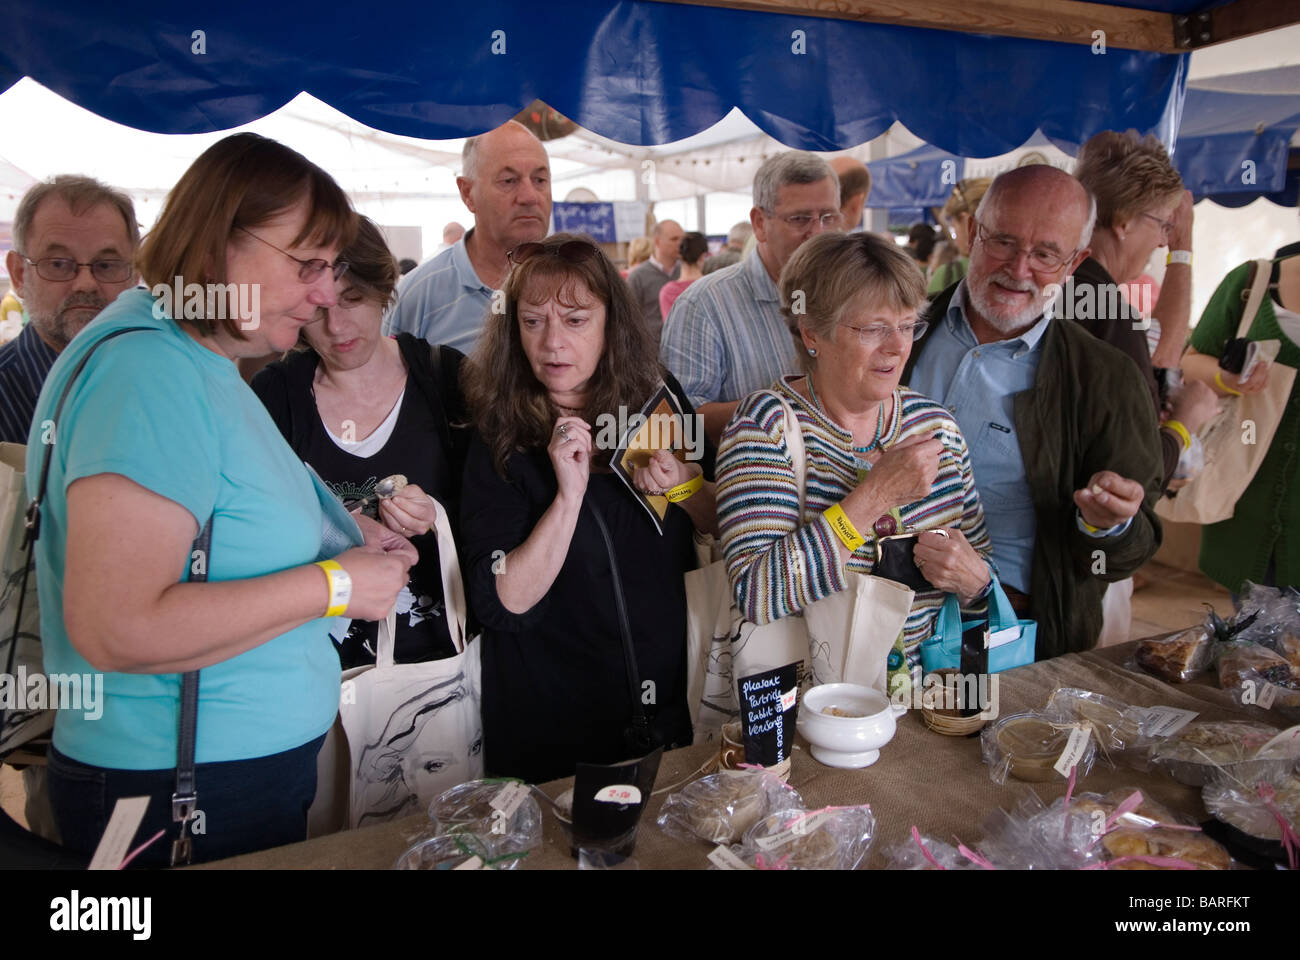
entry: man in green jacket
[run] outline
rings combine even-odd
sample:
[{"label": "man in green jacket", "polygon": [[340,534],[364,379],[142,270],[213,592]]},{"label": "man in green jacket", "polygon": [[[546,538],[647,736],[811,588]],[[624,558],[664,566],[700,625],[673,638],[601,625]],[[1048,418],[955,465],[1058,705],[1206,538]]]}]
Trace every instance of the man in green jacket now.
[{"label": "man in green jacket", "polygon": [[948,406],[966,436],[1001,582],[1021,615],[1038,621],[1037,659],[1094,647],[1102,626],[1102,597],[1109,582],[1123,580],[1156,552],[1162,533],[1153,507],[1161,493],[1162,457],[1153,402],[1128,357],[1071,322],[1051,320],[1050,303],[1055,286],[1087,257],[1096,205],[1077,180],[1051,166],[1039,165],[1014,169],[996,179],[977,210],[968,276],[937,297],[928,312],[929,334],[914,346],[902,379],[913,389]]}]

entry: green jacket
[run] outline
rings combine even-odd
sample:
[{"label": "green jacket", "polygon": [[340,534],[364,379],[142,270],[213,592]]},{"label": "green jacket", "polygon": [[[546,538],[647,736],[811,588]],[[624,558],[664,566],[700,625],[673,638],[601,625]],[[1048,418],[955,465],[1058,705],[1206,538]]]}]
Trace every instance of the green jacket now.
[{"label": "green jacket", "polygon": [[[1297,378],[1270,447],[1253,480],[1236,503],[1232,518],[1203,527],[1199,564],[1204,573],[1233,592],[1240,592],[1243,579],[1263,583],[1270,558],[1276,558],[1275,585],[1300,585],[1300,457],[1296,457],[1300,439],[1300,377]],[[1228,341],[1235,336],[1244,306],[1242,296],[1249,271],[1248,262],[1231,271],[1216,290],[1191,336],[1190,345],[1201,354],[1219,357]],[[1281,339],[1282,346],[1276,362],[1300,369],[1300,346],[1288,339],[1277,324],[1272,295],[1266,295],[1247,333],[1249,340]],[[1287,246],[1279,254],[1295,249]]]},{"label": "green jacket", "polygon": [[[1014,396],[1013,412],[1021,450],[1035,504],[1036,532],[1030,593],[1032,618],[1038,622],[1036,658],[1040,660],[1095,647],[1102,625],[1102,597],[1109,582],[1126,579],[1156,552],[1163,533],[1153,508],[1162,492],[1163,458],[1151,397],[1127,356],[1072,322],[1052,321],[1043,337],[1035,387]],[[1145,501],[1126,532],[1110,538],[1092,538],[1078,527],[1074,492],[1085,487],[1094,474],[1105,469],[1141,483],[1146,490]],[[933,330],[947,310],[956,284],[934,300],[926,316]],[[914,348],[901,378],[907,383],[928,342],[929,333]]]}]

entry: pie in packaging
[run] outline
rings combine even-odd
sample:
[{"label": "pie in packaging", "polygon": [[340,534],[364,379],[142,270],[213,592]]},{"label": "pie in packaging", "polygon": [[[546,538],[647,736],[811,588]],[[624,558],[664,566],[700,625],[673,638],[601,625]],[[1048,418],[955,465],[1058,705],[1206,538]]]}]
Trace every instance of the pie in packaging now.
[{"label": "pie in packaging", "polygon": [[[1105,834],[1100,841],[1107,857],[1107,869],[1141,870],[1186,869],[1182,864],[1192,864],[1196,869],[1215,870],[1231,869],[1231,858],[1226,849],[1214,840],[1198,831],[1163,828],[1122,827]],[[1176,861],[1180,863],[1165,863],[1129,858],[1151,858],[1157,861]]]},{"label": "pie in packaging", "polygon": [[1137,747],[1142,739],[1141,722],[1144,712],[1112,697],[1076,688],[1062,687],[1054,690],[1044,711],[1066,722],[1086,722],[1092,726],[1094,736],[1105,753],[1119,752]]},{"label": "pie in packaging", "polygon": [[1272,687],[1272,705],[1285,708],[1300,707],[1300,671],[1295,670],[1287,657],[1262,644],[1243,642],[1224,644],[1219,652],[1218,675],[1221,689],[1232,692],[1235,701],[1243,705],[1260,704],[1267,687]]},{"label": "pie in packaging", "polygon": [[[992,780],[1004,785],[1008,776],[1024,781],[1044,782],[1062,779],[1062,775],[1054,768],[1066,749],[1076,725],[1047,712],[1026,712],[1002,718],[981,732],[981,749]],[[1096,752],[1096,738],[1089,734],[1082,754],[1076,764],[1077,778],[1082,779],[1091,771]]]},{"label": "pie in packaging", "polygon": [[1177,733],[1158,743],[1151,752],[1151,766],[1165,770],[1176,780],[1189,786],[1201,786],[1222,780],[1253,780],[1263,777],[1285,775],[1296,761],[1292,756],[1272,757],[1258,757],[1259,750],[1281,731],[1265,724],[1245,721],[1190,722]]},{"label": "pie in packaging", "polygon": [[695,781],[667,798],[656,823],[667,833],[682,840],[702,840],[715,844],[731,845],[739,841],[748,829],[765,816],[784,811],[802,811],[804,806],[800,795],[777,775],[759,770],[724,770]]},{"label": "pie in packaging", "polygon": [[869,805],[846,807],[829,807],[815,811],[789,811],[768,815],[753,825],[743,837],[739,855],[748,865],[761,869],[798,869],[807,870],[830,869],[853,870],[865,859],[875,834],[875,823]]},{"label": "pie in packaging", "polygon": [[471,834],[486,839],[494,859],[510,854],[524,854],[541,845],[543,820],[540,806],[532,794],[525,795],[508,817],[492,803],[504,789],[518,789],[519,780],[474,780],[459,785],[444,792],[432,801],[428,813],[437,835]]},{"label": "pie in packaging", "polygon": [[1300,774],[1292,773],[1282,777],[1242,783],[1225,781],[1204,786],[1202,793],[1203,806],[1218,820],[1249,838],[1250,849],[1278,862],[1286,862],[1287,858],[1282,842],[1284,822],[1293,834],[1300,833]]},{"label": "pie in packaging", "polygon": [[1144,639],[1138,642],[1134,654],[1136,662],[1144,669],[1169,683],[1180,683],[1188,681],[1209,667],[1212,655],[1212,647],[1210,635],[1204,627],[1196,626],[1166,637]]}]

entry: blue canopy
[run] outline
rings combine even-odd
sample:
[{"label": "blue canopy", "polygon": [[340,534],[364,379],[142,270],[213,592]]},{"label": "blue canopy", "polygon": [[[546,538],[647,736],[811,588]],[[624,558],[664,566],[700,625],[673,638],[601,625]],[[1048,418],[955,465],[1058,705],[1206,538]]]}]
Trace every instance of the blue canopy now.
[{"label": "blue canopy", "polygon": [[[588,0],[540,4],[488,0],[449,8],[422,0],[390,0],[376,7],[342,10],[250,0],[190,3],[132,0],[106,5],[98,0],[9,0],[5,9],[6,42],[0,53],[0,91],[26,75],[100,116],[137,128],[171,134],[227,129],[272,112],[304,90],[360,122],[393,133],[439,140],[492,129],[538,97],[592,131],[625,143],[647,145],[676,141],[710,127],[737,105],[760,128],[788,146],[819,150],[846,148],[873,139],[898,119],[924,140],[959,156],[992,156],[1012,150],[1040,129],[1057,143],[1080,143],[1097,130],[1137,128],[1171,141],[1178,124],[1187,56],[1110,49],[1103,56],[1082,45],[654,2],[604,3]],[[1131,0],[1126,6],[1187,13],[1204,5],[1200,0]]]}]

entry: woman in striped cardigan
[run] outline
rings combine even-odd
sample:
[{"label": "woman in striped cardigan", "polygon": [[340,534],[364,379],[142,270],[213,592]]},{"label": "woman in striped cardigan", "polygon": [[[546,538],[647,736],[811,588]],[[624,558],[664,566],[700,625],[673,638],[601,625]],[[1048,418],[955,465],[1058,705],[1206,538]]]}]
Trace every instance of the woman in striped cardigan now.
[{"label": "woman in striped cardigan", "polygon": [[[782,304],[807,376],[788,376],[742,401],[726,430],[718,454],[718,515],[731,584],[741,613],[760,625],[789,615],[846,587],[845,570],[869,574],[877,561],[880,538],[897,533],[920,532],[913,558],[932,589],[918,592],[901,637],[890,657],[890,694],[920,679],[920,643],[930,635],[945,593],[956,593],[964,608],[981,601],[992,585],[991,547],[965,441],[947,409],[898,384],[914,340],[925,330],[917,312],[924,304],[923,282],[911,261],[891,243],[867,233],[834,233],[809,239],[790,259],[780,277]],[[807,452],[806,502],[800,516],[798,488],[786,442],[782,398],[797,414]]]}]

